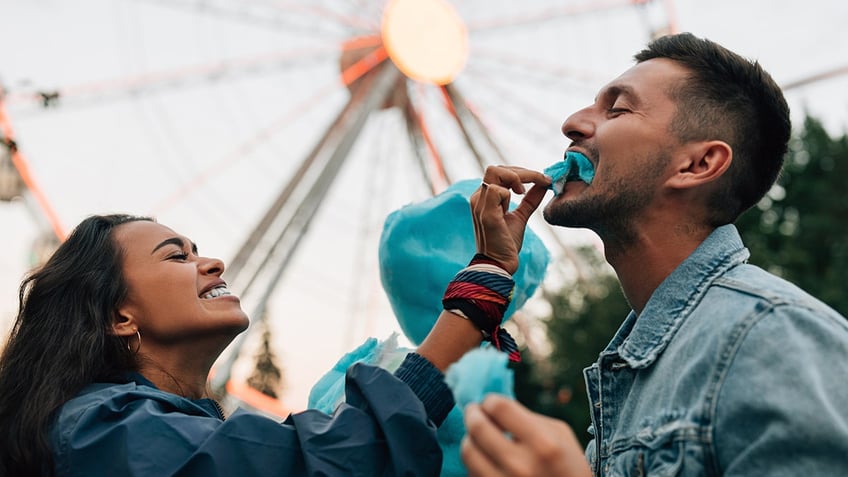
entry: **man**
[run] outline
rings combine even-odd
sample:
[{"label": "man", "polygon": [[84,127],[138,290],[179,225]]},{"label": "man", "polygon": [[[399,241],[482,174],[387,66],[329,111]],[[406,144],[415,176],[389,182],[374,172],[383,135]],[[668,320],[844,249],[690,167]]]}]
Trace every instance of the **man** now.
[{"label": "man", "polygon": [[[593,104],[568,117],[561,130],[572,142],[568,149],[586,155],[596,169],[592,183],[570,182],[544,208],[545,219],[554,225],[591,228],[603,239],[607,261],[614,267],[632,310],[595,364],[585,370],[593,437],[583,460],[572,431],[563,423],[532,413],[514,401],[492,397],[465,409],[468,436],[463,444],[463,458],[472,475],[808,475],[844,475],[848,470],[848,378],[848,322],[836,312],[793,285],[746,263],[748,254],[732,222],[766,193],[779,174],[790,133],[789,111],[779,87],[761,67],[709,41],[685,34],[659,38],[634,57],[638,63],[602,89]],[[502,228],[507,234],[520,219],[499,206],[502,199],[524,181],[543,185],[531,171],[493,166],[486,171],[483,188],[471,199],[474,219],[488,228]]]}]

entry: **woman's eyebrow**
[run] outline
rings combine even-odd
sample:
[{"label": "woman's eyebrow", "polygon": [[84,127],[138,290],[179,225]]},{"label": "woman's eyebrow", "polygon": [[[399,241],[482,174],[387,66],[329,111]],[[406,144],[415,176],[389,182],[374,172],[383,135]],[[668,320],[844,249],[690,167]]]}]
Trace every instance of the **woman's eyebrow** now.
[{"label": "woman's eyebrow", "polygon": [[[155,253],[159,249],[167,245],[176,245],[182,249],[185,245],[185,241],[178,237],[173,237],[165,240],[158,244],[151,252],[151,254]],[[193,253],[197,254],[197,248],[196,244],[192,242],[191,244]]]}]

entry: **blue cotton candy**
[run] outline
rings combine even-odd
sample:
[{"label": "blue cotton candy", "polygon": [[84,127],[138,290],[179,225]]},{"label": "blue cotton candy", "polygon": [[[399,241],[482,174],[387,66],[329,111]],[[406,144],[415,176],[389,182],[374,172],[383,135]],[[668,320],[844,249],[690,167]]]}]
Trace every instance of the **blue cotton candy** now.
[{"label": "blue cotton candy", "polygon": [[[437,196],[402,208],[389,215],[385,222],[379,245],[380,272],[382,284],[402,330],[412,343],[419,344],[430,331],[442,310],[441,300],[448,283],[459,270],[465,267],[477,251],[468,198],[480,185],[480,179],[457,182]],[[345,370],[356,361],[395,371],[410,350],[398,346],[396,334],[381,342],[372,337],[343,357],[313,387],[309,395],[308,407],[331,414],[344,398]],[[550,255],[539,237],[527,228],[519,257],[520,265],[513,277],[516,283],[512,302],[504,317],[505,321],[531,297],[544,277]],[[454,375],[473,374],[473,380],[462,376],[461,396],[481,397],[491,391],[513,396],[513,374],[506,366],[508,356],[491,348],[479,359],[473,353],[466,361],[478,359],[486,365],[487,372],[453,371]],[[441,477],[463,477],[468,474],[460,458],[460,444],[466,432],[460,407],[455,405],[438,430],[437,438],[443,453]],[[467,403],[467,398],[456,396],[457,402]]]},{"label": "blue cotton candy", "polygon": [[550,187],[557,196],[562,191],[566,182],[573,181],[582,181],[589,185],[593,181],[595,172],[594,167],[585,155],[572,151],[567,151],[563,161],[560,161],[546,168],[543,173],[552,178],[552,183]]},{"label": "blue cotton candy", "polygon": [[480,403],[486,395],[492,393],[498,393],[514,399],[514,380],[513,371],[507,367],[508,358],[506,354],[491,347],[475,349],[465,354],[462,358],[447,369],[445,377],[446,384],[451,388],[458,407],[462,410],[468,403]]},{"label": "blue cotton candy", "polygon": [[358,361],[367,364],[376,364],[385,342],[380,342],[375,338],[368,338],[364,343],[352,351],[344,355],[311,389],[308,398],[308,407],[330,414],[334,411],[337,405],[343,400],[346,369]]},{"label": "blue cotton candy", "polygon": [[[468,197],[480,186],[480,179],[458,181],[440,194],[421,202],[408,205],[391,213],[385,221],[379,244],[379,261],[381,282],[404,335],[414,344],[420,344],[432,328],[442,309],[441,300],[449,282],[457,272],[466,266],[476,252],[476,247]],[[503,317],[505,321],[531,297],[544,277],[549,259],[548,250],[538,236],[528,226],[519,255],[519,267],[513,277],[516,284],[512,301]]]}]

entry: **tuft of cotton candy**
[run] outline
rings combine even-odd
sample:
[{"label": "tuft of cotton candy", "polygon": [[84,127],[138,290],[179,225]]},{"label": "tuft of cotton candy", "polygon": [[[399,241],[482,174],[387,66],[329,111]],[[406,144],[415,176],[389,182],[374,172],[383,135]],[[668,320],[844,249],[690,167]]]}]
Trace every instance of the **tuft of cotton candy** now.
[{"label": "tuft of cotton candy", "polygon": [[582,181],[590,185],[594,177],[594,167],[585,155],[574,151],[567,151],[563,161],[560,161],[546,168],[543,173],[552,178],[552,183],[550,187],[556,196],[561,193],[566,182],[573,181]]},{"label": "tuft of cotton candy", "polygon": [[497,393],[515,399],[513,371],[507,367],[508,359],[507,355],[491,347],[482,347],[473,350],[465,354],[462,358],[447,369],[445,376],[445,382],[452,391],[458,407],[462,410],[468,403],[480,403],[488,393]]}]

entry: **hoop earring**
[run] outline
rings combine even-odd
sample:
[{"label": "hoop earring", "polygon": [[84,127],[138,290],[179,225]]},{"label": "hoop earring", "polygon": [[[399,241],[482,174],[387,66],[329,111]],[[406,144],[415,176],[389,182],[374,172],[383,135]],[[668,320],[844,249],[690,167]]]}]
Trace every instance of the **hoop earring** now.
[{"label": "hoop earring", "polygon": [[137,328],[136,332],[138,343],[134,351],[130,346],[130,338],[127,339],[127,343],[126,343],[128,351],[132,354],[134,355],[138,353],[140,349],[141,345],[141,336],[140,332]]}]

